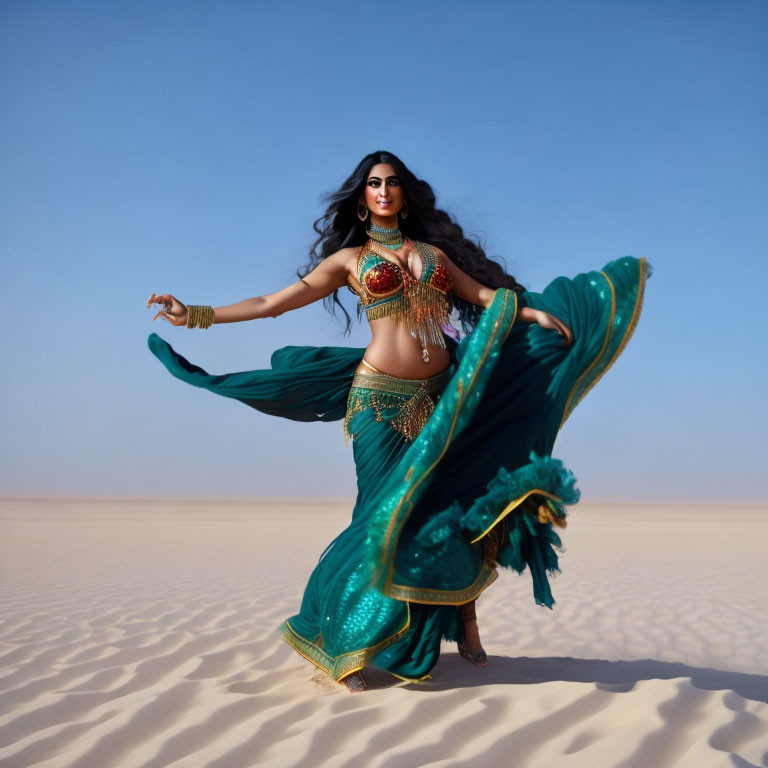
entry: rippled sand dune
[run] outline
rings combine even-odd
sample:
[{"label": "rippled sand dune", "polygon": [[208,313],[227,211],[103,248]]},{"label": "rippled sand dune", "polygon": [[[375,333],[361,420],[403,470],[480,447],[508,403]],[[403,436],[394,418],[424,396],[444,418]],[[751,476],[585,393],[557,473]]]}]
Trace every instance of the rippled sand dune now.
[{"label": "rippled sand dune", "polygon": [[372,669],[367,673],[374,690],[352,695],[311,666],[282,641],[276,626],[297,610],[306,578],[326,545],[345,524],[351,503],[79,501],[4,500],[0,500],[0,768],[50,768],[311,766],[412,768],[418,766],[630,768],[768,766],[768,585],[765,565],[768,507],[579,504],[571,513],[559,575],[552,581],[557,604],[552,612],[533,604],[529,575],[504,574],[478,601],[478,616],[490,666],[474,669],[447,643],[431,680],[415,685],[402,683]]}]

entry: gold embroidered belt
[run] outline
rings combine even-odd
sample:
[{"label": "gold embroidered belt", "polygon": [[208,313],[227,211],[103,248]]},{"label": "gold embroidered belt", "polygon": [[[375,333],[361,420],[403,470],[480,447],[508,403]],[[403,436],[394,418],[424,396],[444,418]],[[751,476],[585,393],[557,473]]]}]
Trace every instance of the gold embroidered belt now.
[{"label": "gold embroidered belt", "polygon": [[[404,379],[379,372],[375,373],[355,372],[348,398],[347,410],[344,422],[344,432],[347,443],[351,435],[348,428],[351,417],[355,414],[370,408],[374,410],[377,421],[388,420],[391,426],[411,442],[418,435],[434,410],[437,396],[445,388],[452,376],[452,369],[449,368],[434,376],[423,379]],[[397,415],[388,418],[384,416],[382,410],[391,408],[398,408]]]}]

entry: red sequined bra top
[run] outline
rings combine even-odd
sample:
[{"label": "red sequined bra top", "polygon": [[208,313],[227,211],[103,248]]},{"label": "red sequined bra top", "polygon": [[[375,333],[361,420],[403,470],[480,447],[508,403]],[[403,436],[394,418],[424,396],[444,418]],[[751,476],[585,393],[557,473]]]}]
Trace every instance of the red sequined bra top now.
[{"label": "red sequined bra top", "polygon": [[357,278],[363,293],[360,297],[361,304],[369,319],[391,317],[397,322],[405,323],[413,336],[419,339],[424,351],[424,359],[429,360],[426,349],[429,344],[445,347],[445,340],[442,326],[449,324],[450,302],[447,295],[453,287],[450,274],[430,244],[409,240],[421,256],[422,268],[420,276],[417,280],[407,270],[395,262],[388,249],[369,239],[363,247],[357,261]]}]

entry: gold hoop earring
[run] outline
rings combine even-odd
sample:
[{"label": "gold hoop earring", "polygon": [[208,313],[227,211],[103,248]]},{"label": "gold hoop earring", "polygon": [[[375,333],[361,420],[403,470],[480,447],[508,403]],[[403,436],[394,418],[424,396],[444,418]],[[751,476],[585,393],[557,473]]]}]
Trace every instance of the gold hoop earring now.
[{"label": "gold hoop earring", "polygon": [[[360,204],[357,210],[357,215],[361,222],[367,219],[369,211],[366,207]],[[364,212],[362,216],[361,212]]]},{"label": "gold hoop earring", "polygon": [[408,202],[404,201],[400,212],[402,219],[406,219],[408,215],[408,208],[407,203]]}]

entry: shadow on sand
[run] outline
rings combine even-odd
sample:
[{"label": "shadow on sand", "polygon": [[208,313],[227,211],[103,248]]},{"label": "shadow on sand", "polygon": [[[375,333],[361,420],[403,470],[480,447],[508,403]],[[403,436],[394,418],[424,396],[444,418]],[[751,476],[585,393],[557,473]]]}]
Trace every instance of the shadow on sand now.
[{"label": "shadow on sand", "polygon": [[546,657],[542,658],[489,656],[488,667],[475,667],[457,654],[444,653],[433,670],[431,678],[418,683],[404,684],[383,671],[373,667],[366,668],[364,675],[370,689],[400,685],[412,690],[425,693],[452,689],[504,684],[534,684],[558,681],[593,683],[602,690],[619,693],[630,691],[638,681],[654,679],[690,678],[692,686],[704,690],[732,690],[746,699],[768,703],[768,676],[689,666],[682,663],[657,661],[650,659],[630,661],[595,660],[566,657]]}]

